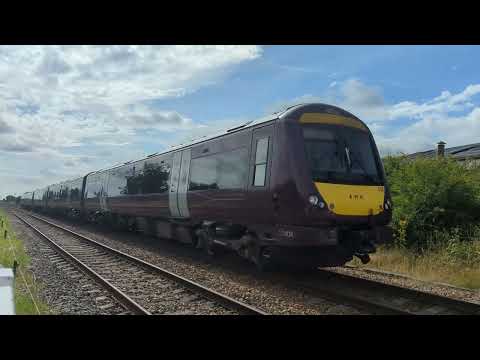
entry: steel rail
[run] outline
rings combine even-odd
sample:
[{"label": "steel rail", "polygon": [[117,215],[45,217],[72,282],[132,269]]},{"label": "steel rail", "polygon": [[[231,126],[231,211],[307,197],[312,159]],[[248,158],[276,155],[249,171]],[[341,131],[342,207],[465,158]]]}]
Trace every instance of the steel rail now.
[{"label": "steel rail", "polygon": [[103,244],[79,233],[71,230],[60,225],[32,214],[28,213],[28,215],[51,226],[55,227],[82,240],[90,243],[116,255],[124,258],[134,263],[140,264],[141,266],[161,275],[178,283],[207,299],[221,305],[227,309],[234,310],[242,314],[249,315],[268,315],[268,313],[255,307],[237,300],[186,278],[165,269],[152,264],[126,253]]},{"label": "steel rail", "polygon": [[44,239],[66,260],[70,262],[92,277],[103,287],[116,298],[115,299],[135,314],[142,315],[151,315],[151,313],[149,312],[119,289],[112,284],[91,268],[76,257],[65,250],[32,224],[14,212],[15,216]]}]

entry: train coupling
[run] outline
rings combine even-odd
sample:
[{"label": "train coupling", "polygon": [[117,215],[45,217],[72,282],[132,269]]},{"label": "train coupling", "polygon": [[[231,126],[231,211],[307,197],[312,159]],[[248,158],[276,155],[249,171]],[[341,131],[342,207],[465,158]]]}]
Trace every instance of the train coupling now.
[{"label": "train coupling", "polygon": [[359,258],[362,263],[362,264],[366,264],[370,262],[371,259],[370,258],[369,254],[359,253],[355,253],[354,255],[358,258]]}]

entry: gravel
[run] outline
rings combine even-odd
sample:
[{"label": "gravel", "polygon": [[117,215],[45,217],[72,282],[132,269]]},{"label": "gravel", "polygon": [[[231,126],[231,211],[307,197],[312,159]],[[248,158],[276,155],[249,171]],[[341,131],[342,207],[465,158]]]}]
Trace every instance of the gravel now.
[{"label": "gravel", "polygon": [[31,223],[65,250],[70,253],[120,290],[152,314],[196,314],[205,315],[214,314],[221,315],[234,314],[234,312],[201,297],[183,286],[172,280],[162,276],[139,265],[102,249],[97,246],[89,244],[61,230],[33,218],[27,218]]},{"label": "gravel", "polygon": [[235,254],[225,254],[213,261],[207,261],[198,250],[193,249],[189,246],[172,241],[150,237],[139,234],[116,232],[106,228],[89,224],[79,226],[69,221],[43,216],[51,220],[90,238],[187,278],[219,292],[259,308],[271,314],[305,314],[312,315],[331,314],[340,315],[365,314],[365,312],[344,304],[337,303],[309,294],[304,290],[295,286],[294,277],[287,281],[288,274],[258,274],[252,264],[246,262]]},{"label": "gravel", "polygon": [[102,314],[117,314],[125,311],[117,305],[109,307],[114,301],[110,298],[107,292],[87,276],[79,271],[63,259],[30,229],[14,216],[9,213],[10,223],[18,238],[22,240],[27,254],[31,259],[28,270],[34,274],[36,281],[39,286],[39,293],[41,300],[49,306],[50,314],[66,315],[71,314],[87,315]]}]

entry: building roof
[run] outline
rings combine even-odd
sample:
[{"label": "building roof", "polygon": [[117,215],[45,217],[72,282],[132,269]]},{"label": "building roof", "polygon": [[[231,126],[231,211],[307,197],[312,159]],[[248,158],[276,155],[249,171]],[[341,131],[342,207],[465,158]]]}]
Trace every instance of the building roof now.
[{"label": "building roof", "polygon": [[[468,158],[480,158],[480,143],[475,143],[473,144],[465,145],[448,148],[445,148],[445,156],[450,156],[456,159],[461,160]],[[419,152],[408,155],[409,158],[424,157],[435,157],[437,152],[436,148],[427,151]]]}]

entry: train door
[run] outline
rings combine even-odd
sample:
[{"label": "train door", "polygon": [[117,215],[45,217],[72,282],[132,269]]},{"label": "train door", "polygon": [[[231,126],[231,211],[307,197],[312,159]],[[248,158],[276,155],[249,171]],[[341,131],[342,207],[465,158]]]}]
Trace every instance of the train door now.
[{"label": "train door", "polygon": [[182,153],[181,151],[174,153],[173,157],[171,173],[170,178],[170,184],[169,201],[170,215],[173,217],[180,217],[180,212],[179,210],[177,197],[178,189],[180,174],[181,163]]},{"label": "train door", "polygon": [[90,173],[89,173],[83,177],[82,182],[81,192],[80,197],[80,207],[82,212],[84,211],[84,207],[86,191],[86,184],[87,178]]},{"label": "train door", "polygon": [[45,192],[43,196],[43,207],[46,209],[48,206],[48,202],[50,193],[50,189],[51,188],[47,187]]},{"label": "train door", "polygon": [[250,162],[250,177],[249,190],[258,191],[264,191],[268,190],[271,170],[271,161],[273,145],[273,124],[253,131],[252,142],[252,148]]},{"label": "train door", "polygon": [[100,207],[103,212],[107,212],[109,209],[108,210],[107,198],[108,194],[107,196],[108,183],[107,185],[108,177],[108,172],[104,172],[98,175],[97,176],[97,183],[99,187],[99,199]]},{"label": "train door", "polygon": [[274,125],[270,125],[254,130],[252,136],[251,154],[250,159],[249,184],[248,188],[249,206],[251,206],[251,214],[255,214],[256,220],[260,222],[267,222],[272,219],[273,211],[273,204],[269,189],[272,160],[273,146],[273,137]]},{"label": "train door", "polygon": [[170,213],[172,217],[189,217],[189,213],[187,199],[191,154],[191,150],[188,149],[181,152],[174,153],[171,173],[171,177],[169,197],[169,201]]},{"label": "train door", "polygon": [[191,155],[191,149],[187,149],[182,152],[181,168],[180,175],[177,198],[178,196],[178,204],[179,212],[181,217],[189,217],[189,212],[187,199],[187,195],[189,183],[189,175]]}]

